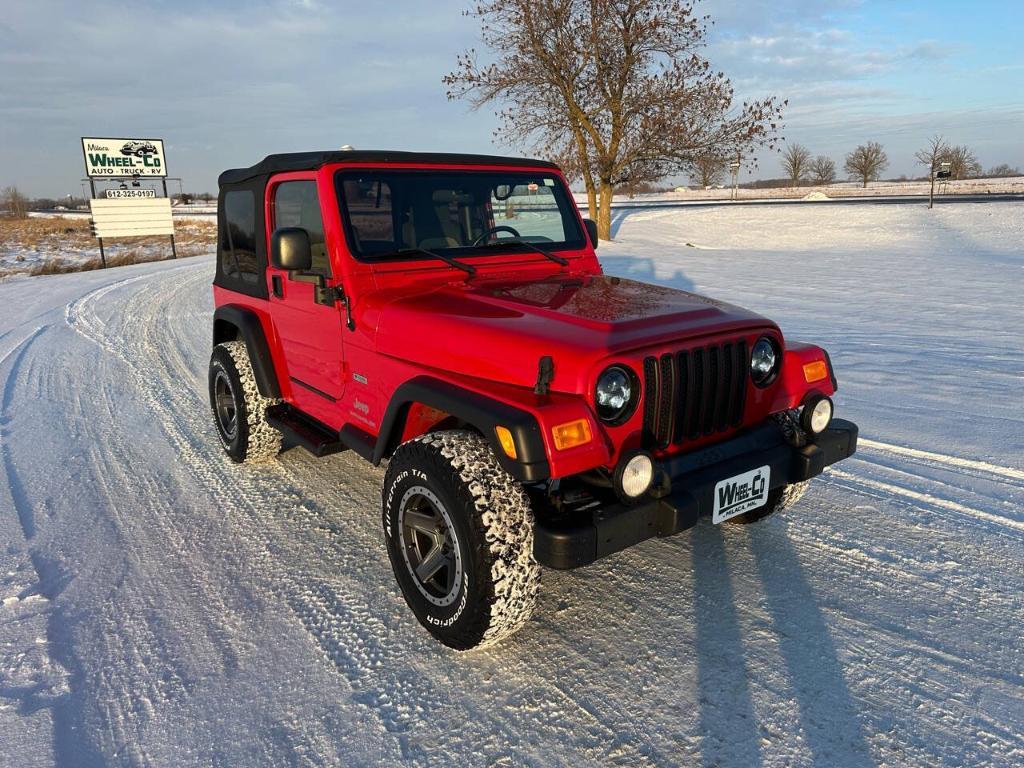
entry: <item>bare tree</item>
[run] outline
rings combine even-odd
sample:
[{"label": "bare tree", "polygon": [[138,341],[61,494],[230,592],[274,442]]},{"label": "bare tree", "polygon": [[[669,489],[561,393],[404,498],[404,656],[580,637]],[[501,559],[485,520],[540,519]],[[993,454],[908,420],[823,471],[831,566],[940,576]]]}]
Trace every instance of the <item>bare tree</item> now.
[{"label": "bare tree", "polygon": [[7,215],[13,218],[20,219],[24,219],[28,217],[28,200],[14,185],[4,188],[0,193],[0,205]]},{"label": "bare tree", "polygon": [[1002,178],[1020,176],[1022,175],[1019,169],[1008,164],[1002,163],[991,168],[986,172],[985,176],[992,178]]},{"label": "bare tree", "polygon": [[887,168],[889,163],[886,153],[880,143],[870,141],[866,144],[860,145],[845,157],[844,169],[851,179],[861,180],[865,189],[870,181],[877,180],[882,172]]},{"label": "bare tree", "polygon": [[942,162],[947,160],[950,149],[941,135],[935,134],[927,146],[915,153],[915,159],[921,164],[927,167],[929,171],[930,188],[929,195],[929,209],[933,208],[934,198],[934,193],[936,174]]},{"label": "bare tree", "polygon": [[752,157],[754,148],[775,146],[784,103],[771,97],[735,105],[732,83],[702,56],[710,18],[694,14],[694,0],[481,0],[467,13],[481,22],[483,42],[494,56],[494,63],[481,65],[472,49],[459,57],[456,69],[444,78],[450,99],[467,97],[474,108],[495,102],[503,104],[498,138],[511,144],[526,145],[544,155],[562,160],[575,155],[571,170],[585,181],[591,216],[596,216],[600,237],[610,239],[611,205],[615,187],[655,181],[686,170],[695,155],[712,150],[724,156]]},{"label": "bare tree", "polygon": [[971,149],[963,144],[949,147],[947,160],[951,163],[950,170],[952,178],[957,180],[975,177],[981,174],[982,167]]},{"label": "bare tree", "polygon": [[686,169],[686,173],[692,181],[704,188],[709,188],[720,181],[724,173],[727,163],[726,159],[713,152],[704,152],[698,154],[689,160]]},{"label": "bare tree", "polygon": [[782,154],[782,165],[787,174],[792,187],[797,187],[808,172],[812,156],[809,150],[805,147],[799,144],[794,143],[786,147]]},{"label": "bare tree", "polygon": [[809,174],[812,181],[815,185],[828,185],[833,183],[836,179],[836,166],[833,160],[824,155],[820,155],[811,161],[808,167]]}]

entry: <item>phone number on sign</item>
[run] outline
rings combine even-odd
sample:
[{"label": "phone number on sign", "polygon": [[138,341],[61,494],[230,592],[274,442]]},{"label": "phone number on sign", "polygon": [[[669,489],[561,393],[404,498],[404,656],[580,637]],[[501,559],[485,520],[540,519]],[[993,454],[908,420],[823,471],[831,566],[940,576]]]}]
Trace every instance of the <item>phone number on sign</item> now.
[{"label": "phone number on sign", "polygon": [[155,198],[155,191],[147,189],[111,189],[106,191],[106,198]]}]

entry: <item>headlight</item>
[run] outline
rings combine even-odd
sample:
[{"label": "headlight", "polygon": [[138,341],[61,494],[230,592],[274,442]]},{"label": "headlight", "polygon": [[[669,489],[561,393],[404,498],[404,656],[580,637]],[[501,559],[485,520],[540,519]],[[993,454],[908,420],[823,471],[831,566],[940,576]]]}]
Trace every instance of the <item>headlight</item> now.
[{"label": "headlight", "polygon": [[780,362],[780,357],[775,344],[770,338],[763,336],[754,345],[751,356],[751,376],[755,386],[764,387],[771,383],[777,375]]},{"label": "headlight", "polygon": [[597,382],[595,397],[596,410],[602,421],[612,424],[620,423],[630,416],[634,407],[637,394],[637,389],[634,382],[634,376],[627,370],[620,366],[611,366],[601,373]]}]

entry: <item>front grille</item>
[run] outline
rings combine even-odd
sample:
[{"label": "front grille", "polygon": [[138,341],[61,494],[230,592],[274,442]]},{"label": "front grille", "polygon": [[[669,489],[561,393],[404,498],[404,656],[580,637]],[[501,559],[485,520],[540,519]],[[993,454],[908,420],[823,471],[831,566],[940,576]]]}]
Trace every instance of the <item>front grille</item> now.
[{"label": "front grille", "polygon": [[643,363],[644,385],[643,437],[645,446],[665,449],[671,445],[736,428],[742,421],[749,361],[746,340],[738,340],[717,345],[646,357]]}]

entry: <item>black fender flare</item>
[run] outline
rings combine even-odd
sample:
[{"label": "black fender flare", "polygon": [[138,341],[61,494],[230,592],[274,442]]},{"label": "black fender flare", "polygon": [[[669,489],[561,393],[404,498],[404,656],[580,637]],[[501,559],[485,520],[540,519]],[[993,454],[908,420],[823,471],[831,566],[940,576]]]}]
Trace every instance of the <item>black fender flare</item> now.
[{"label": "black fender flare", "polygon": [[217,308],[214,313],[213,334],[213,346],[235,337],[225,331],[230,327],[237,328],[237,334],[245,342],[258,389],[262,396],[277,399],[281,397],[281,392],[269,346],[258,314],[252,309],[235,305],[225,305]]},{"label": "black fender flare", "polygon": [[[540,426],[532,414],[517,407],[429,376],[419,376],[404,383],[395,390],[384,415],[371,460],[376,464],[396,449],[401,439],[410,406],[415,402],[443,411],[478,430],[488,441],[498,461],[513,477],[523,482],[535,482],[547,479],[551,474]],[[515,441],[517,460],[508,457],[500,445],[494,428],[500,425],[509,429]]]}]

